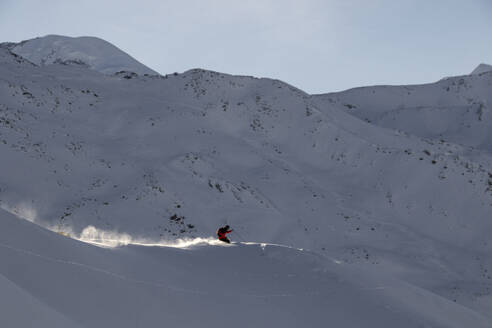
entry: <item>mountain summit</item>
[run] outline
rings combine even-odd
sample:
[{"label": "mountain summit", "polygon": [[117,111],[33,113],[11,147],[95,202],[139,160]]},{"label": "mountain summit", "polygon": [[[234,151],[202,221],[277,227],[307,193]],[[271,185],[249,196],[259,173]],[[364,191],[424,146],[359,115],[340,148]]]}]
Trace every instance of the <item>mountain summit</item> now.
[{"label": "mountain summit", "polygon": [[55,63],[70,64],[77,64],[85,66],[105,74],[112,74],[119,71],[130,71],[139,74],[145,74],[156,75],[158,73],[139,62],[112,44],[104,40],[94,37],[71,37],[55,35],[46,35],[48,36],[23,41],[11,47],[12,52],[25,58],[37,65],[43,66]]},{"label": "mountain summit", "polygon": [[472,72],[471,75],[481,74],[482,73],[492,71],[492,66],[487,64],[482,63],[476,67]]}]

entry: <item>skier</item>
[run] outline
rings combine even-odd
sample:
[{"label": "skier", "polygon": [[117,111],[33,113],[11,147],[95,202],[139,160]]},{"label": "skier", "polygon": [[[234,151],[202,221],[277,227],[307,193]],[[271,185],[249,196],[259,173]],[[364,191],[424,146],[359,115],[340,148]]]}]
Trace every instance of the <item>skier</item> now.
[{"label": "skier", "polygon": [[225,235],[233,231],[232,228],[230,231],[229,228],[230,228],[229,225],[225,225],[227,226],[221,227],[217,230],[217,233],[218,239],[226,243],[230,243],[230,240]]}]

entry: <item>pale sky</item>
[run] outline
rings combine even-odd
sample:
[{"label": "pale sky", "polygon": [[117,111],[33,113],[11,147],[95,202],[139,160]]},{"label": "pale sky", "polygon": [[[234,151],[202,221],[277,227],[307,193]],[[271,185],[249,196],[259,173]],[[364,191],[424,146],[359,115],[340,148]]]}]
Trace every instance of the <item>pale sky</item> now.
[{"label": "pale sky", "polygon": [[96,36],[112,43],[146,65],[162,74],[185,71],[192,68],[202,68],[228,73],[280,79],[310,93],[321,93],[374,84],[410,84],[432,82],[446,76],[468,74],[481,62],[492,64],[492,0],[249,0],[182,0],[178,1],[158,0],[77,0],[0,0],[0,41],[19,41],[49,34],[73,36]]}]

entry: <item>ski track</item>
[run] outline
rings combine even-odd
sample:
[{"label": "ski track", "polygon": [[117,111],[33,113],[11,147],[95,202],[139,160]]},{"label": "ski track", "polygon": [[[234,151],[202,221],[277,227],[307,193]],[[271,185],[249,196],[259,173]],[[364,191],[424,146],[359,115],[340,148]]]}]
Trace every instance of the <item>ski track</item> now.
[{"label": "ski track", "polygon": [[[108,275],[115,278],[132,283],[168,289],[172,291],[189,294],[206,295],[217,295],[217,292],[211,292],[196,290],[192,290],[156,282],[147,281],[143,280],[130,278],[127,276],[78,262],[59,259],[54,258],[43,255],[28,250],[17,248],[0,242],[0,246],[15,252],[21,253],[26,255],[40,258],[47,261],[74,266],[93,271],[102,274]],[[224,296],[239,296],[259,298],[280,297],[289,297],[310,296],[319,295],[322,293],[315,291],[310,291],[312,292],[298,293],[256,294],[234,293],[219,293]],[[150,246],[152,245],[134,244],[127,244],[129,245]],[[170,246],[155,245],[155,246],[166,247]],[[248,243],[252,245],[257,243]]]}]

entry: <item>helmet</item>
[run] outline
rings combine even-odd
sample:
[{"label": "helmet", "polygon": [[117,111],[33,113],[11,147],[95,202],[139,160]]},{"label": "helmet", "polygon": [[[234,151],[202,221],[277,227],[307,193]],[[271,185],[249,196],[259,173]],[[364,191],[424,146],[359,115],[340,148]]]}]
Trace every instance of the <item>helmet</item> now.
[{"label": "helmet", "polygon": [[229,229],[229,227],[231,226],[227,225],[223,228],[228,229]]}]

